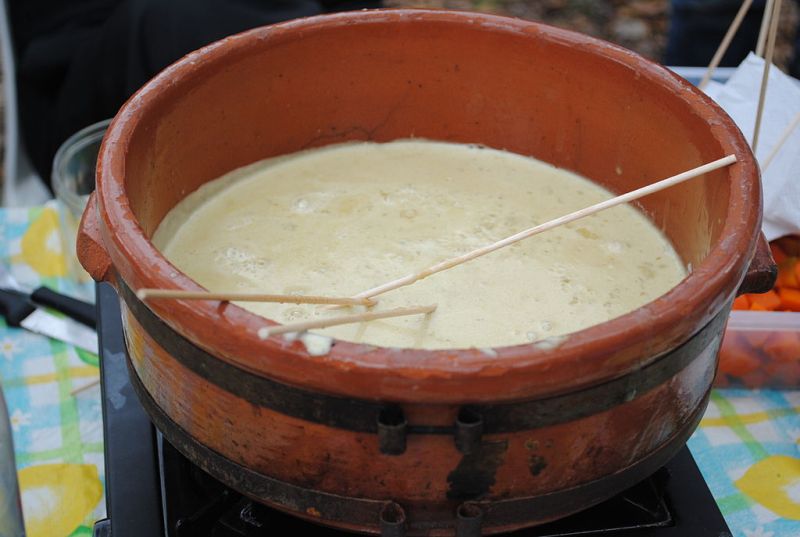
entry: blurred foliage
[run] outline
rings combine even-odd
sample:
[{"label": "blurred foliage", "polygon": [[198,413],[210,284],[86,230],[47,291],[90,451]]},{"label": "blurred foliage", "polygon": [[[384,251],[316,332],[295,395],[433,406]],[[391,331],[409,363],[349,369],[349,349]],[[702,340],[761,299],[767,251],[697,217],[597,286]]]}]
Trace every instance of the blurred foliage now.
[{"label": "blurred foliage", "polygon": [[[624,46],[657,61],[661,60],[666,43],[669,24],[669,0],[662,0],[384,0],[389,7],[418,7],[481,11],[539,21],[598,37]],[[781,23],[781,32],[775,59],[778,66],[784,66],[791,55],[791,45],[798,23],[799,16],[796,2],[784,2]]]}]

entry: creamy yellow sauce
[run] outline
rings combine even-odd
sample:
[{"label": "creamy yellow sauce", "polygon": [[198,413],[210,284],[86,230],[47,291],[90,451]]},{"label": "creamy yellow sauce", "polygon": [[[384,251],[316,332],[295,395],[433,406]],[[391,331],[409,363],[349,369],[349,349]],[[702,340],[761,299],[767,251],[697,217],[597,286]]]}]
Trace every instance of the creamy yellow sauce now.
[{"label": "creamy yellow sauce", "polygon": [[[612,196],[608,191],[581,177],[532,158],[477,146],[408,139],[385,144],[359,143],[331,146],[268,160],[237,170],[201,187],[176,206],[160,225],[152,240],[176,266],[209,290],[349,296]],[[541,342],[617,317],[663,295],[683,278],[686,270],[669,242],[642,213],[630,206],[620,206],[547,232],[379,297],[378,310],[411,305],[439,304],[434,314],[380,320],[312,331],[340,339],[389,347],[446,348],[490,347]],[[324,306],[252,303],[238,305],[282,324],[364,310],[359,306],[336,311]]]}]

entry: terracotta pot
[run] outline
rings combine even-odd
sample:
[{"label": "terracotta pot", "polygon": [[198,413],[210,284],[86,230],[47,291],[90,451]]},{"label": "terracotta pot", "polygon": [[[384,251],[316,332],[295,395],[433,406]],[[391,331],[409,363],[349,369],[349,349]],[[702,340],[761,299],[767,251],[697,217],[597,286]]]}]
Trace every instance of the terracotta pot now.
[{"label": "terracotta pot", "polygon": [[[98,162],[98,188],[84,215],[78,246],[81,262],[94,279],[112,281],[124,299],[123,314],[133,382],[158,428],[185,454],[224,482],[258,500],[325,524],[389,535],[477,535],[541,523],[597,503],[647,475],[671,457],[694,429],[706,404],[727,312],[751,262],[759,234],[761,206],[758,170],[742,133],[719,108],[679,77],[627,50],[581,35],[529,22],[477,14],[440,11],[378,11],[340,14],[295,21],[238,34],[189,55],[159,74],[127,102],[110,126]],[[410,136],[481,144],[531,155],[582,174],[619,193],[733,153],[739,163],[642,200],[641,208],[662,228],[693,272],[670,293],[624,316],[570,335],[554,345],[531,344],[479,350],[398,350],[338,341],[326,357],[309,356],[302,345],[277,337],[261,342],[256,331],[274,323],[227,303],[164,300],[143,306],[129,290],[144,287],[198,289],[198,285],[169,263],[148,240],[163,217],[182,198],[206,182],[237,167],[274,155],[350,140],[386,141]],[[745,283],[750,291],[771,282],[769,253]]]}]

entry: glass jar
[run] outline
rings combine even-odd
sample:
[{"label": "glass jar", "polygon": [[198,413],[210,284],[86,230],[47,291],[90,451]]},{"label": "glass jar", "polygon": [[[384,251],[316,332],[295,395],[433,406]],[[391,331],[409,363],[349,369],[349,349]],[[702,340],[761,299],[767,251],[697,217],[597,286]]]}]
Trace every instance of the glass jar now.
[{"label": "glass jar", "polygon": [[95,190],[95,173],[98,154],[103,137],[111,120],[105,120],[89,126],[75,133],[60,146],[54,158],[52,173],[52,183],[59,206],[61,243],[67,265],[68,274],[75,286],[71,291],[85,299],[92,300],[94,287],[89,276],[78,263],[76,252],[76,242],[78,226],[89,196]]}]

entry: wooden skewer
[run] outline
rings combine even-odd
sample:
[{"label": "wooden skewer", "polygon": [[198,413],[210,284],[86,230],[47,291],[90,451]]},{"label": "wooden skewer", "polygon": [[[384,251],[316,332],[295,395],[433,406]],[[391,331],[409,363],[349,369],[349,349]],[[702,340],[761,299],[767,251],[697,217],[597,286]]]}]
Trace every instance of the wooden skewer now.
[{"label": "wooden skewer", "polygon": [[100,384],[100,380],[98,376],[98,378],[71,390],[70,393],[71,396],[74,396],[95,386]]},{"label": "wooden skewer", "polygon": [[143,288],[138,290],[136,294],[140,300],[161,299],[206,300],[235,301],[264,302],[301,304],[321,304],[374,306],[376,302],[369,299],[349,297],[333,297],[309,295],[295,295],[248,293],[214,292]]},{"label": "wooden skewer", "polygon": [[756,55],[763,57],[766,43],[769,25],[773,10],[774,0],[767,0],[764,12],[762,19],[755,52]]},{"label": "wooden skewer", "polygon": [[753,0],[744,0],[741,6],[728,30],[711,61],[705,74],[698,87],[702,90],[707,86],[720,62],[727,50],[732,40],[739,28],[749,9],[752,4]]},{"label": "wooden skewer", "polygon": [[554,219],[470,252],[441,262],[431,266],[421,271],[378,286],[355,295],[356,298],[370,298],[404,286],[410,285],[420,280],[439,272],[456,266],[515,243],[532,236],[612,207],[632,201],[675,185],[706,173],[729,165],[737,161],[735,155],[729,155],[715,161],[641,188]]},{"label": "wooden skewer", "polygon": [[757,150],[763,113],[764,104],[767,90],[770,69],[772,64],[777,33],[778,23],[782,0],[775,0],[771,16],[766,53],[764,60],[764,66],[758,104],[757,108],[756,119],[751,147],[754,154]]},{"label": "wooden skewer", "polygon": [[800,112],[798,112],[790,124],[786,128],[766,159],[762,167],[762,172],[766,170],[769,166],[782,147],[789,138],[794,130],[800,125]]},{"label": "wooden skewer", "polygon": [[259,329],[258,335],[262,339],[266,339],[271,336],[276,335],[295,332],[302,332],[308,330],[380,319],[394,317],[421,314],[431,314],[437,307],[436,303],[432,305],[424,306],[403,307],[384,311],[367,312],[340,316],[301,322]]}]

